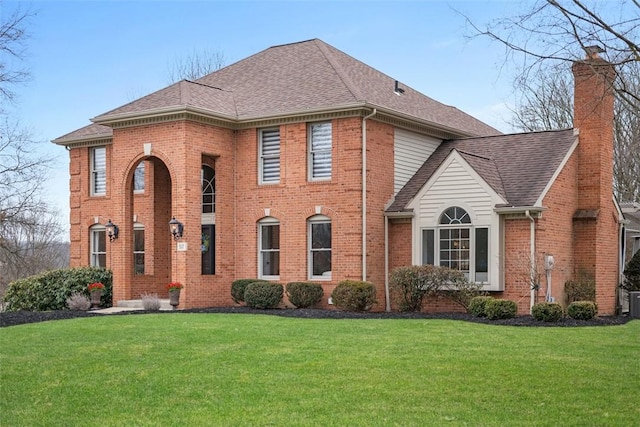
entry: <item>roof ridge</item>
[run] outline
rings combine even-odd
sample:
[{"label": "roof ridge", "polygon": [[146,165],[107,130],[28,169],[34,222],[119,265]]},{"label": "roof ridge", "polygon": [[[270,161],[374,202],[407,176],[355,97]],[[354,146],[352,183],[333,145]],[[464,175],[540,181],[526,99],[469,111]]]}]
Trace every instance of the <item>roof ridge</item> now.
[{"label": "roof ridge", "polygon": [[[315,44],[319,49],[322,54],[334,70],[338,76],[345,86],[356,100],[363,100],[364,98],[358,89],[356,85],[351,82],[347,75],[342,68],[333,57],[333,54],[326,43],[321,40],[316,38],[309,41],[316,43]],[[351,58],[357,61],[359,61],[352,57]],[[332,47],[333,49],[337,50],[336,48]]]},{"label": "roof ridge", "polygon": [[483,156],[479,154],[474,153],[464,150],[459,149],[455,147],[453,147],[452,150],[455,150],[461,153],[462,153],[475,157],[482,159],[487,160],[494,162],[494,159],[490,157]]},{"label": "roof ridge", "polygon": [[214,89],[227,92],[231,92],[232,93],[233,91],[214,86],[196,81],[192,80],[184,79],[184,81],[198,85]]}]

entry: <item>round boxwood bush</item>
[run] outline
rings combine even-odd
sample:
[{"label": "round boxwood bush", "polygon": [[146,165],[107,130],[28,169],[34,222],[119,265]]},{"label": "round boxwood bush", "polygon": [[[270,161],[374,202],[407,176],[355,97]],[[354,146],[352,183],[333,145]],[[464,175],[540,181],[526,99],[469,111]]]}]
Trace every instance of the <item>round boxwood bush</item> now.
[{"label": "round boxwood bush", "polygon": [[567,314],[572,318],[578,320],[589,320],[593,318],[597,315],[597,304],[592,301],[575,301],[568,306],[567,310]]},{"label": "round boxwood bush", "polygon": [[471,299],[469,304],[468,311],[471,314],[476,317],[486,317],[485,309],[487,301],[492,300],[494,297],[486,296],[478,296]]},{"label": "round boxwood bush", "polygon": [[289,300],[292,304],[298,308],[306,308],[312,306],[317,303],[322,299],[324,293],[321,285],[315,283],[303,282],[291,282],[286,285],[286,293]]},{"label": "round boxwood bush", "polygon": [[344,280],[339,283],[332,293],[331,297],[335,306],[340,309],[347,311],[363,312],[371,309],[376,302],[376,287],[371,283],[362,281],[348,280]]},{"label": "round boxwood bush", "polygon": [[541,302],[533,305],[531,314],[534,318],[539,321],[550,322],[555,322],[559,320],[563,317],[563,311],[562,307],[559,303],[551,302]]},{"label": "round boxwood bush", "polygon": [[517,305],[514,301],[502,299],[490,299],[485,304],[485,309],[486,317],[491,320],[504,319],[512,318],[516,316],[517,312]]},{"label": "round boxwood bush", "polygon": [[247,285],[244,294],[244,300],[249,308],[264,309],[276,308],[281,302],[283,295],[283,286],[278,283],[263,281],[258,282],[252,282]]},{"label": "round boxwood bush", "polygon": [[232,282],[231,288],[231,292],[232,298],[235,303],[239,304],[245,301],[245,295],[244,297],[246,287],[251,283],[258,282],[266,282],[266,280],[260,279],[239,279]]},{"label": "round boxwood bush", "polygon": [[62,310],[67,309],[67,299],[77,292],[89,298],[88,284],[98,282],[102,283],[104,287],[101,298],[101,307],[112,307],[112,271],[104,268],[86,267],[75,268],[52,270],[41,274],[18,280],[10,283],[3,299],[6,305],[6,311],[16,311],[21,310],[38,311]]}]

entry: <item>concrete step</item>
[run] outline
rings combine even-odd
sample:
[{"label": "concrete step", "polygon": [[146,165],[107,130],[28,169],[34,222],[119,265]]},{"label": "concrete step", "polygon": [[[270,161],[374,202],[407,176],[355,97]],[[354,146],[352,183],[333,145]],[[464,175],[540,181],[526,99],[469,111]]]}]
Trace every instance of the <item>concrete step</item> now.
[{"label": "concrete step", "polygon": [[[118,308],[127,309],[136,309],[140,310],[143,309],[142,299],[136,299],[134,300],[122,300],[118,301],[117,306]],[[161,305],[161,310],[172,310],[172,306],[169,303],[169,299],[160,299]]]}]

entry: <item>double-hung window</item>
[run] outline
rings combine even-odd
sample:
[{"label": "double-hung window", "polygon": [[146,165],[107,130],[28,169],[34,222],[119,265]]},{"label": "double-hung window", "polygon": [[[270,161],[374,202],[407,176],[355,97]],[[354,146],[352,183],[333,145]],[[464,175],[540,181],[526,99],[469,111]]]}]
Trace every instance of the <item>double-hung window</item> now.
[{"label": "double-hung window", "polygon": [[441,214],[436,228],[427,228],[422,230],[422,264],[438,265],[461,271],[471,282],[488,282],[489,240],[489,227],[474,227],[468,213],[460,207],[450,207]]},{"label": "double-hung window", "polygon": [[106,195],[106,148],[102,146],[100,147],[95,147],[91,149],[91,195],[96,196]]},{"label": "double-hung window", "polygon": [[107,239],[105,226],[97,225],[90,228],[90,245],[91,249],[90,256],[90,265],[94,267],[106,267],[106,241]]},{"label": "double-hung window", "polygon": [[309,279],[323,279],[330,280],[332,271],[332,226],[330,218],[322,215],[317,215],[308,220],[308,239],[309,261]]},{"label": "double-hung window", "polygon": [[309,171],[309,180],[313,181],[318,180],[326,180],[331,179],[332,173],[332,127],[331,122],[324,122],[322,123],[313,123],[309,125],[308,136],[309,143],[308,144],[309,154],[308,152],[309,163],[308,167]]},{"label": "double-hung window", "polygon": [[280,179],[280,132],[279,128],[275,128],[271,129],[264,129],[259,132],[259,148],[260,152],[259,177],[260,184],[266,184],[279,183]]},{"label": "double-hung window", "polygon": [[144,227],[140,224],[134,224],[134,248],[133,252],[134,262],[134,271],[136,275],[145,275],[145,242]]},{"label": "double-hung window", "polygon": [[259,222],[259,278],[266,279],[279,279],[280,249],[280,226],[278,221],[273,218],[265,218]]}]

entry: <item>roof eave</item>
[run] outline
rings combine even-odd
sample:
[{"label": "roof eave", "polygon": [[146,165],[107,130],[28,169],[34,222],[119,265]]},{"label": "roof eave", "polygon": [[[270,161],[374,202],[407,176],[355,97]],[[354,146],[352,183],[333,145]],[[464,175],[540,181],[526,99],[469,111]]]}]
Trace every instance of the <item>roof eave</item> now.
[{"label": "roof eave", "polygon": [[137,121],[148,119],[156,119],[177,114],[191,113],[208,117],[214,117],[220,120],[232,123],[238,120],[236,117],[229,116],[212,110],[186,105],[176,105],[146,110],[142,111],[102,115],[89,119],[94,123],[103,125],[112,126],[120,124],[134,120]]}]

